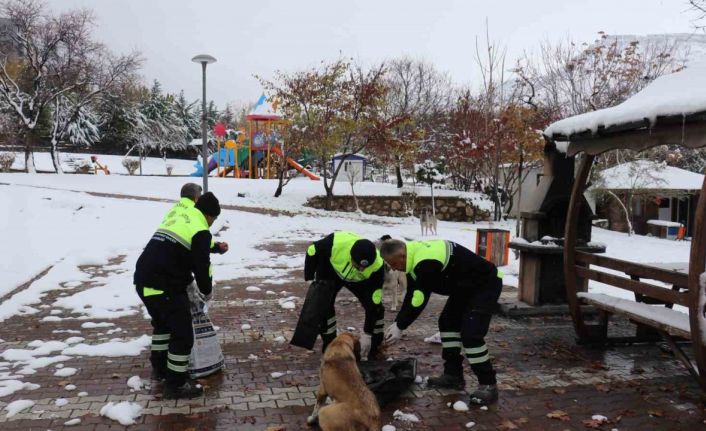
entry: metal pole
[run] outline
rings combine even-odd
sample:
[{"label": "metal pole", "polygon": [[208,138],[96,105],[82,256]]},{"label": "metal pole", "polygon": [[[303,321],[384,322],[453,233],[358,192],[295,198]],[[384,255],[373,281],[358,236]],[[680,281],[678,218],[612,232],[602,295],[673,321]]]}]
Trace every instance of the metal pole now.
[{"label": "metal pole", "polygon": [[202,84],[203,88],[202,107],[202,152],[203,174],[203,193],[208,192],[208,159],[207,136],[207,118],[206,87],[206,72],[207,62],[202,62]]}]

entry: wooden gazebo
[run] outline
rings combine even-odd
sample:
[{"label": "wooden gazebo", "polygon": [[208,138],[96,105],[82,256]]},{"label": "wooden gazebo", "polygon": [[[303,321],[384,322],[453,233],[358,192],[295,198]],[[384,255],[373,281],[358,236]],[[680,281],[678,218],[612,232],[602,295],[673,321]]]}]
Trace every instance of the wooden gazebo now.
[{"label": "wooden gazebo", "polygon": [[[702,187],[695,214],[695,224],[689,262],[682,265],[648,265],[577,251],[577,219],[584,201],[583,197],[595,157],[604,152],[617,149],[628,149],[640,151],[659,145],[675,145],[693,148],[706,147],[706,62],[659,78],[627,101],[615,107],[567,118],[550,125],[544,132],[549,144],[565,149],[567,157],[580,157],[581,161],[573,187],[566,218],[564,249],[564,272],[568,303],[579,342],[603,342],[607,340],[607,328],[609,316],[615,314],[626,316],[637,325],[636,335],[629,341],[655,341],[662,338],[698,381],[702,389],[706,394],[706,274],[700,283],[706,263],[706,181]],[[582,292],[585,280],[593,280],[633,292],[635,301],[598,293]],[[597,321],[588,322],[582,308],[582,304],[591,304],[600,311]],[[694,355],[694,362],[682,350],[679,341],[690,340]],[[688,309],[688,314],[672,308],[678,304]],[[648,283],[643,280],[653,280],[661,283]],[[626,276],[615,275],[616,270]]]}]

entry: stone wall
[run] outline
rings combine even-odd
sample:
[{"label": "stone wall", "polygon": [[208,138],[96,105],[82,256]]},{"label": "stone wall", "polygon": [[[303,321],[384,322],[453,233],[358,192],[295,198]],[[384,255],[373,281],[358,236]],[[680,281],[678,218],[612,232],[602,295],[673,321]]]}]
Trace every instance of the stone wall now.
[{"label": "stone wall", "polygon": [[[431,198],[408,195],[402,196],[358,196],[358,202],[362,213],[384,216],[399,217],[418,216],[424,207],[431,208]],[[436,214],[438,220],[453,221],[466,221],[471,222],[488,220],[490,216],[490,211],[479,209],[473,202],[461,197],[435,197]],[[355,212],[355,204],[352,196],[334,196],[332,210],[336,211]],[[307,201],[307,206],[319,209],[325,209],[326,200],[325,196],[314,196]]]}]

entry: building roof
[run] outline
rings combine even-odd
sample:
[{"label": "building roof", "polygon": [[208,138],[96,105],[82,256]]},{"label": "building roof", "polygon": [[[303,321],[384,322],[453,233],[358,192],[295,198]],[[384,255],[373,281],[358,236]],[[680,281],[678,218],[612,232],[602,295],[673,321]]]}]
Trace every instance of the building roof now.
[{"label": "building roof", "polygon": [[549,136],[558,135],[569,136],[583,132],[590,131],[595,135],[600,127],[605,128],[617,125],[642,121],[646,119],[653,125],[659,116],[686,115],[706,111],[706,61],[700,61],[678,72],[662,76],[656,79],[642,90],[621,104],[608,108],[566,118],[550,125],[545,131],[545,135]]},{"label": "building roof", "polygon": [[659,77],[639,92],[624,102],[616,106],[566,118],[550,125],[544,132],[545,136],[554,141],[569,142],[567,154],[572,155],[582,151],[594,154],[617,148],[628,148],[640,150],[656,145],[673,144],[695,148],[705,146],[706,142],[703,132],[706,121],[706,60],[694,63],[681,71]]},{"label": "building roof", "polygon": [[611,190],[646,189],[655,190],[678,190],[687,191],[700,190],[704,180],[704,175],[671,166],[665,166],[649,160],[641,160],[614,166],[601,172],[604,183],[600,187]]},{"label": "building roof", "polygon": [[337,160],[342,158],[345,156],[346,161],[347,160],[367,160],[367,157],[361,154],[356,154],[338,153],[333,156],[332,157],[333,160]]}]

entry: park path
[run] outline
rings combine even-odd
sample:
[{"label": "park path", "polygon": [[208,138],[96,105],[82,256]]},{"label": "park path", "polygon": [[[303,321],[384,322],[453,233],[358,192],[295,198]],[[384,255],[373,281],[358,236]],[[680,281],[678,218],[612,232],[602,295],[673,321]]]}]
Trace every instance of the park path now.
[{"label": "park path", "polygon": [[[125,383],[133,375],[149,378],[148,351],[138,356],[104,357],[73,357],[61,363],[79,371],[71,377],[54,377],[54,366],[42,368],[24,379],[42,386],[34,391],[22,391],[0,399],[0,409],[15,399],[31,399],[36,403],[30,410],[8,418],[0,413],[0,430],[225,430],[308,429],[304,422],[311,409],[318,381],[319,353],[302,350],[277,340],[290,338],[306,289],[300,268],[274,279],[247,277],[218,281],[210,315],[218,329],[226,360],[226,370],[203,381],[207,393],[200,399],[188,401],[161,401],[159,386],[134,392]],[[493,321],[487,342],[500,376],[501,402],[487,409],[473,407],[467,412],[456,412],[446,404],[468,398],[464,392],[428,390],[415,384],[401,398],[383,409],[383,424],[394,424],[398,430],[463,430],[472,421],[476,430],[575,430],[593,428],[607,430],[706,430],[705,413],[700,405],[698,388],[678,362],[654,345],[593,349],[576,345],[570,319],[563,317],[537,317],[518,320],[497,316]],[[32,340],[62,340],[79,331],[86,343],[101,343],[116,337],[128,339],[150,333],[149,322],[138,315],[109,320],[111,327],[81,328],[83,320],[71,319],[69,314],[52,314],[52,301],[99,284],[101,279],[119,270],[120,255],[107,266],[81,266],[91,279],[76,287],[52,290],[43,298],[37,314],[15,316],[2,323],[0,350],[26,348]],[[440,346],[422,341],[436,331],[436,317],[445,303],[436,296],[416,323],[406,332],[404,342],[385,351],[392,358],[416,357],[420,376],[428,376],[440,372]],[[136,424],[126,428],[97,413],[109,401],[130,401],[139,403],[144,409]],[[344,290],[338,299],[339,329],[360,328],[363,314],[353,297]],[[263,247],[277,256],[300,256],[307,244],[269,243]],[[399,422],[392,418],[397,409],[418,416],[419,423]],[[296,310],[284,310],[277,299],[296,296]],[[598,413],[611,421],[601,425],[589,421]],[[66,319],[55,322],[42,320],[50,315]],[[55,406],[56,398],[66,398],[67,405]],[[81,423],[70,426],[64,423],[78,417]],[[246,291],[247,286],[258,286],[261,291]],[[72,392],[64,389],[69,383],[77,387]],[[385,319],[389,323],[395,315],[389,311]],[[627,331],[625,321],[616,330]],[[272,372],[285,373],[274,378]]]}]

